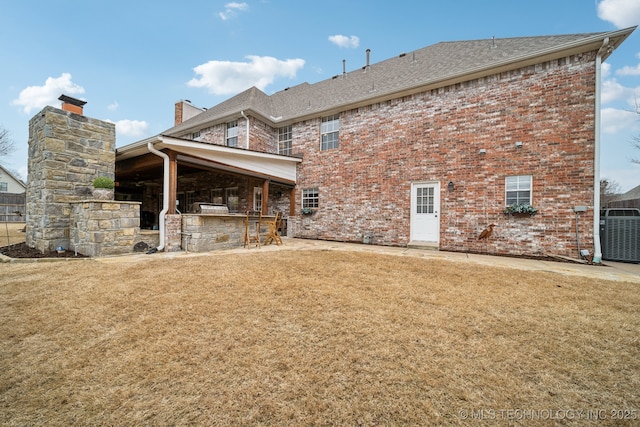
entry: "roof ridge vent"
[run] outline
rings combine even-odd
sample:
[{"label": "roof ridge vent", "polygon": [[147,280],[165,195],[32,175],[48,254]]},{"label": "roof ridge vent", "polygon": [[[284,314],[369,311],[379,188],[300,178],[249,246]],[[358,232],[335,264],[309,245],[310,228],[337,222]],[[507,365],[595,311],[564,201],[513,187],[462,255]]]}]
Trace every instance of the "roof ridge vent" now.
[{"label": "roof ridge vent", "polygon": [[492,45],[491,47],[492,49],[497,48],[496,39],[496,38],[494,35],[492,38]]}]

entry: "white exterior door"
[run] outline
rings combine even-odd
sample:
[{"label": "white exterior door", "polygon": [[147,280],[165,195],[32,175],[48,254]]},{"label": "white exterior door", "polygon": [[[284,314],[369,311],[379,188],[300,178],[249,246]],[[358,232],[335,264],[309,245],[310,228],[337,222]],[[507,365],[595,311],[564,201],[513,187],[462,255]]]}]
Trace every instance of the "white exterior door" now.
[{"label": "white exterior door", "polygon": [[411,191],[411,242],[422,242],[439,243],[440,227],[440,187],[438,182],[432,182],[428,183],[413,183]]}]

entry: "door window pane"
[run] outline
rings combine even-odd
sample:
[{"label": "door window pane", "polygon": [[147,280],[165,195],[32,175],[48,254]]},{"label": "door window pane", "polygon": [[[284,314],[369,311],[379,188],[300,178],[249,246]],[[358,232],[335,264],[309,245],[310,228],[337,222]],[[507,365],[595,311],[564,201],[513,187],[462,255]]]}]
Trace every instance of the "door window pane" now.
[{"label": "door window pane", "polygon": [[416,213],[421,214],[434,214],[434,187],[417,187],[416,204]]}]

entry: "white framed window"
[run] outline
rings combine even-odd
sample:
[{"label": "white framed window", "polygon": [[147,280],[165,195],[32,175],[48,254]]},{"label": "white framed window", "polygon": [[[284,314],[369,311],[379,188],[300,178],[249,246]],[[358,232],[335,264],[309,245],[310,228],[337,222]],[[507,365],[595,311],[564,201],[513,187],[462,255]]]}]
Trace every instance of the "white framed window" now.
[{"label": "white framed window", "polygon": [[520,175],[518,176],[507,176],[505,180],[505,200],[507,206],[527,204],[532,205],[532,175]]},{"label": "white framed window", "polygon": [[211,202],[214,204],[223,204],[223,189],[221,188],[214,188],[216,189],[211,189]]},{"label": "white framed window", "polygon": [[182,207],[185,209],[190,208],[195,201],[195,191],[186,191],[185,194],[185,205]]},{"label": "white framed window", "polygon": [[6,182],[0,182],[0,192],[8,192],[8,183]]},{"label": "white framed window", "polygon": [[253,210],[256,211],[261,211],[262,209],[262,187],[254,187],[253,196]]},{"label": "white framed window", "polygon": [[304,209],[319,208],[319,192],[318,188],[309,188],[303,189],[302,196],[302,208]]},{"label": "white framed window", "polygon": [[292,126],[291,125],[287,126],[278,128],[278,153],[282,155],[286,155],[288,156],[292,154]]},{"label": "white framed window", "polygon": [[233,213],[238,212],[239,204],[238,187],[230,187],[225,189],[225,193],[227,208],[228,206],[229,212]]},{"label": "white framed window", "polygon": [[236,119],[236,121],[228,122],[226,130],[226,145],[230,147],[238,147],[238,123]]},{"label": "white framed window", "polygon": [[321,121],[321,150],[326,150],[336,148],[338,148],[339,138],[339,114],[323,117]]}]

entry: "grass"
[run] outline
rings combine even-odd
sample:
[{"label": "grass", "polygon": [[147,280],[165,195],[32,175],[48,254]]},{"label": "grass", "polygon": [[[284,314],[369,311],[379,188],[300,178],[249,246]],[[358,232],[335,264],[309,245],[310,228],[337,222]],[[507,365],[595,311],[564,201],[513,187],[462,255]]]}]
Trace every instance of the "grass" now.
[{"label": "grass", "polygon": [[[640,411],[640,299],[637,284],[591,280],[586,278],[387,255],[330,251],[265,252],[258,250],[171,259],[151,257],[143,263],[115,259],[0,265],[0,425],[21,425],[467,425],[466,416],[483,414],[499,423],[514,422],[504,410],[544,411],[583,410],[586,414],[559,422],[576,425],[617,425],[610,412],[616,410]],[[587,419],[586,411],[604,411],[605,420]]]},{"label": "grass", "polygon": [[4,223],[0,222],[0,247],[7,246],[18,243],[21,243],[25,241],[25,232],[21,230],[23,230],[25,226],[25,223]]}]

